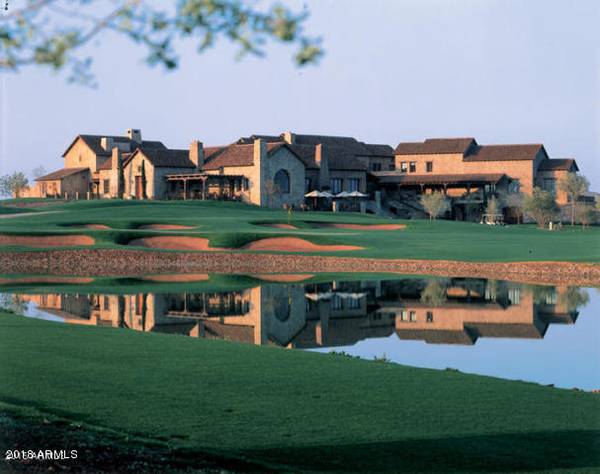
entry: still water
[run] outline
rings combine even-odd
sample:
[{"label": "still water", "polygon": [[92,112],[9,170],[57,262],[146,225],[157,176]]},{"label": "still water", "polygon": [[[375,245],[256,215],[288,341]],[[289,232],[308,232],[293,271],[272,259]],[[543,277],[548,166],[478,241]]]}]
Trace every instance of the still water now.
[{"label": "still water", "polygon": [[326,352],[335,351],[370,359],[377,357],[412,366],[444,369],[451,368],[466,372],[588,390],[600,388],[600,296],[598,290],[567,286],[541,286],[494,280],[457,278],[392,277],[328,276],[295,275],[279,276],[226,276],[222,275],[183,277],[175,275],[141,279],[101,280],[84,279],[85,283],[69,284],[29,283],[0,286],[0,305],[30,317],[49,319],[69,324],[106,326],[120,329],[178,334],[198,338],[214,338],[247,343]]}]

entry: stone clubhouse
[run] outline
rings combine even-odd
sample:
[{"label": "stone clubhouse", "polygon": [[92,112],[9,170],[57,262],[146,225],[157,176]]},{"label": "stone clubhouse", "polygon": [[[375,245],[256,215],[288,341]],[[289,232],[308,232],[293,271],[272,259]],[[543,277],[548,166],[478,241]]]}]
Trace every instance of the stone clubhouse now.
[{"label": "stone clubhouse", "polygon": [[[143,139],[140,129],[128,129],[125,136],[77,135],[63,153],[64,167],[36,179],[36,184],[25,192],[25,197],[60,197],[70,199],[95,199],[112,198],[174,200],[179,199],[232,200],[275,208],[352,210],[399,217],[416,217],[425,215],[418,198],[422,193],[443,192],[451,203],[447,217],[459,220],[479,220],[489,198],[499,194],[531,193],[535,186],[555,193],[557,204],[566,205],[568,198],[557,189],[557,183],[566,173],[579,171],[573,158],[550,158],[543,144],[481,145],[473,138],[436,138],[418,142],[400,142],[394,150],[390,145],[366,143],[351,137],[297,134],[288,131],[277,135],[254,135],[243,137],[228,145],[205,147],[201,141],[193,140],[188,149],[169,149],[160,141]],[[507,222],[514,220],[516,211],[505,205],[502,211]]]}]

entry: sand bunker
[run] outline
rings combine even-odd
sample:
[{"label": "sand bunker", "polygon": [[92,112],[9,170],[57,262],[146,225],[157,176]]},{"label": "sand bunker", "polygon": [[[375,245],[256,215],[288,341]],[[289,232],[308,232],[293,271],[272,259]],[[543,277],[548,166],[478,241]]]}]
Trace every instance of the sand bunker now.
[{"label": "sand bunker", "polygon": [[318,245],[303,239],[292,237],[275,237],[257,240],[246,245],[243,248],[247,250],[264,251],[302,252],[317,252],[338,251],[361,250],[363,247],[345,245]]},{"label": "sand bunker", "polygon": [[276,282],[301,282],[314,277],[314,274],[258,274],[253,276],[263,281]]},{"label": "sand bunker", "polygon": [[148,224],[146,225],[142,225],[138,227],[139,229],[158,230],[179,230],[192,229],[196,226],[189,226],[173,224]]},{"label": "sand bunker", "polygon": [[144,280],[156,282],[186,282],[209,281],[209,274],[159,274],[157,275],[151,275],[143,277]]},{"label": "sand bunker", "polygon": [[2,235],[0,236],[0,245],[33,247],[37,248],[56,247],[81,246],[89,246],[94,244],[95,240],[91,237],[83,235],[59,235],[37,236]]},{"label": "sand bunker", "polygon": [[261,224],[256,224],[258,225],[266,227],[276,228],[281,229],[286,229],[293,230],[297,229],[297,227],[293,225],[285,223],[265,223]]},{"label": "sand bunker", "polygon": [[338,228],[342,229],[361,230],[397,230],[404,229],[406,226],[402,224],[376,224],[372,225],[366,224],[342,224],[344,223],[336,224],[331,224],[327,223],[325,224],[315,224],[321,227]]},{"label": "sand bunker", "polygon": [[42,283],[49,284],[85,284],[93,282],[93,278],[85,277],[70,277],[50,276],[46,277],[42,276],[33,276],[31,277],[9,278],[0,278],[0,284],[4,285],[17,284],[38,284]]},{"label": "sand bunker", "polygon": [[197,237],[173,236],[152,236],[154,237],[149,237],[134,239],[127,243],[128,245],[159,249],[178,250],[214,251],[225,250],[229,250],[223,248],[209,247],[209,239]]},{"label": "sand bunker", "polygon": [[110,229],[110,227],[106,225],[102,224],[85,224],[78,227],[89,229],[98,230],[106,230]]}]

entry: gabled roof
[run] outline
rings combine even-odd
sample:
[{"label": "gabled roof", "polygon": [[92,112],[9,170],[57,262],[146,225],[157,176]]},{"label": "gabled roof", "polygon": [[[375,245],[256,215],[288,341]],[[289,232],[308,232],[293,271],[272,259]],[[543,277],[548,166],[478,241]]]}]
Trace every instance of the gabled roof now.
[{"label": "gabled roof", "polygon": [[[101,145],[102,137],[111,138],[116,143],[129,143],[132,151],[140,147],[138,143],[125,136],[96,135],[84,134],[80,134],[74,139],[62,155],[64,157],[79,139],[82,139],[87,146],[98,156],[107,156],[111,155],[111,151],[104,150]],[[151,148],[159,148],[166,149],[165,145],[159,141],[153,141],[143,140],[141,146],[148,149]]]},{"label": "gabled roof", "polygon": [[45,181],[58,180],[71,175],[90,170],[86,167],[80,167],[78,168],[65,168],[55,171],[44,176],[39,177],[34,180],[36,181]]},{"label": "gabled roof", "polygon": [[564,170],[569,171],[573,170],[578,171],[579,169],[577,165],[575,159],[551,159],[543,160],[540,164],[538,170],[543,171],[553,171]]},{"label": "gabled roof", "polygon": [[138,149],[123,161],[123,166],[125,166],[133,159],[135,155],[141,153],[151,162],[154,167],[161,168],[196,168],[195,164],[189,160],[189,150],[151,148],[145,148],[143,147]]},{"label": "gabled roof", "polygon": [[365,143],[366,148],[370,151],[371,155],[372,156],[389,157],[394,158],[394,150],[391,146],[384,144],[373,144]]},{"label": "gabled roof", "polygon": [[474,138],[470,137],[466,137],[464,138],[433,138],[427,139],[423,142],[409,142],[399,143],[395,150],[395,155],[435,154],[465,154],[472,145],[478,145]]},{"label": "gabled roof", "polygon": [[[233,167],[254,166],[254,144],[243,144],[235,143],[225,147],[218,147],[204,148],[205,156],[204,169],[209,170],[214,170],[223,167]],[[291,146],[283,142],[267,142],[267,153],[269,155],[281,148],[287,148],[295,155],[300,158],[296,153]],[[210,149],[210,154],[206,152]]]},{"label": "gabled roof", "polygon": [[[324,152],[327,156],[329,163],[329,168],[335,170],[352,170],[367,171],[367,166],[353,155],[347,148],[343,147],[325,145]],[[289,147],[295,151],[308,169],[319,169],[315,159],[315,154],[316,146],[312,145],[302,145],[294,144]]]},{"label": "gabled roof", "polygon": [[464,158],[464,161],[504,161],[527,160],[534,160],[541,150],[547,155],[542,144],[512,144],[510,145],[479,145],[472,147]]},{"label": "gabled roof", "polygon": [[[97,168],[97,170],[107,170],[111,169],[112,165],[112,161],[110,157],[103,161]],[[131,153],[123,153],[122,152],[121,157],[124,163],[129,161],[128,158],[133,154]]]}]

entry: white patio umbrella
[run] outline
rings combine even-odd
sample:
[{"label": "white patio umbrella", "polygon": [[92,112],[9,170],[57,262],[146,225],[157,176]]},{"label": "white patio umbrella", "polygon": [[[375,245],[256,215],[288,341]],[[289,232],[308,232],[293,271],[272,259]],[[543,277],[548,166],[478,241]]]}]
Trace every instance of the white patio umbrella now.
[{"label": "white patio umbrella", "polygon": [[334,196],[334,195],[326,191],[322,191],[321,193],[321,197],[329,198],[333,198]]},{"label": "white patio umbrella", "polygon": [[305,194],[305,197],[311,198],[315,198],[322,197],[321,192],[317,190],[313,190],[308,193]]},{"label": "white patio umbrella", "polygon": [[362,198],[367,197],[367,195],[358,191],[353,191],[349,193],[348,192],[348,197]]},{"label": "white patio umbrella", "polygon": [[335,195],[336,198],[345,198],[350,197],[350,194],[348,192],[344,191],[341,192]]}]

